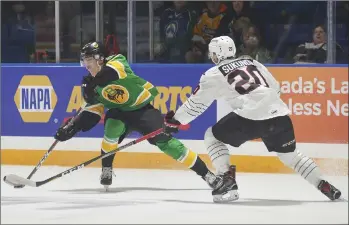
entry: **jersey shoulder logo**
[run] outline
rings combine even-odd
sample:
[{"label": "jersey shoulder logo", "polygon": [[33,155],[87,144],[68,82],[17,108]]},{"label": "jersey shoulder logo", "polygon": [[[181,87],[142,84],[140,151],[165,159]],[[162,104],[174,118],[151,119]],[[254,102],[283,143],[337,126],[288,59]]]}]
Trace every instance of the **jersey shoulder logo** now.
[{"label": "jersey shoulder logo", "polygon": [[127,89],[123,86],[114,84],[110,84],[103,88],[102,92],[103,98],[104,98],[109,101],[116,104],[122,104],[126,103],[129,99],[129,93]]}]

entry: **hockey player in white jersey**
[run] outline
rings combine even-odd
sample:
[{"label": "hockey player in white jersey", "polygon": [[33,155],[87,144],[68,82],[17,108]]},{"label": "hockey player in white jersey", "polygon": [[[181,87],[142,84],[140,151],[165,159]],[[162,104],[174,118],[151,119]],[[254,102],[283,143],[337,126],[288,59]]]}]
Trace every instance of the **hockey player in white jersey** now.
[{"label": "hockey player in white jersey", "polygon": [[323,179],[318,167],[312,159],[302,154],[296,147],[296,142],[292,122],[289,116],[290,111],[285,103],[281,100],[279,85],[267,68],[255,60],[249,57],[235,58],[236,49],[234,41],[230,37],[223,36],[212,39],[209,45],[209,56],[216,65],[208,70],[201,76],[200,83],[189,98],[176,112],[169,112],[165,118],[165,133],[178,132],[177,125],[182,124],[188,124],[206,110],[215,99],[222,98],[232,107],[231,112],[220,120],[213,126],[208,128],[205,133],[204,142],[213,165],[216,169],[216,172],[223,180],[212,192],[214,202],[232,201],[238,199],[238,188],[235,178],[235,172],[229,161],[230,155],[226,144],[237,147],[249,140],[261,138],[269,152],[276,152],[280,160],[287,166],[293,169],[330,199],[334,200],[340,198],[341,192],[327,181]]}]

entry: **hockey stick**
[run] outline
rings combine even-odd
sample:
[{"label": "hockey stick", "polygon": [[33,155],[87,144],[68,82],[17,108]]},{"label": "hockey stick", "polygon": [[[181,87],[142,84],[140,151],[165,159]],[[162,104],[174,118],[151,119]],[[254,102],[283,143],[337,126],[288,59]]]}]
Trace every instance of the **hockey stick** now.
[{"label": "hockey stick", "polygon": [[[3,178],[6,183],[13,185],[26,185],[34,187],[38,187],[58,178],[62,177],[74,171],[81,169],[90,164],[100,159],[102,159],[109,156],[114,154],[126,148],[148,139],[158,135],[163,132],[163,128],[161,128],[140,138],[130,142],[114,150],[102,155],[100,155],[85,162],[71,168],[47,179],[42,181],[37,181],[37,182],[29,180],[13,174],[8,175]],[[181,130],[185,130],[189,129],[190,125],[188,124],[186,125],[182,125],[179,127]]]},{"label": "hockey stick", "polygon": [[[40,160],[36,166],[32,171],[27,178],[27,179],[31,179],[31,178],[37,171],[41,166],[43,163],[48,157],[55,147],[59,141],[57,140],[54,141],[54,142],[48,150]],[[74,121],[75,121],[77,117],[78,117],[80,113],[82,108],[80,108],[77,112],[76,116],[72,119],[70,120],[68,124],[70,124]],[[16,185],[18,186],[14,186],[14,188],[22,188],[26,185]],[[13,184],[9,183],[7,183],[11,185]],[[4,181],[6,182],[5,179]]]},{"label": "hockey stick", "polygon": [[[48,150],[44,155],[36,166],[32,171],[27,178],[28,180],[31,179],[31,178],[41,166],[42,164],[50,154],[59,141],[57,140],[54,141],[54,142]],[[19,186],[14,186],[14,188],[22,188],[26,185],[17,185]],[[13,184],[9,183],[7,183],[11,185]],[[5,178],[4,181],[6,182]]]}]

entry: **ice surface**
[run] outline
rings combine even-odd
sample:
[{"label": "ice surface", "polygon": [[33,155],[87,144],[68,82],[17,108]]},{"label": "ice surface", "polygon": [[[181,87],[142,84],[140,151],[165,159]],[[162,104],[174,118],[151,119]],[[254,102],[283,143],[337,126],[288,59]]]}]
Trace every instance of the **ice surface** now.
[{"label": "ice surface", "polygon": [[[238,173],[237,179],[240,191],[240,200],[227,204],[213,204],[210,190],[204,181],[191,171],[115,169],[114,183],[107,194],[99,183],[100,169],[92,168],[85,168],[66,176],[58,179],[40,187],[25,187],[21,189],[15,189],[1,181],[1,224],[7,224],[36,223],[40,224],[85,223],[95,224],[106,223],[165,223],[226,223],[230,224],[237,223],[326,223],[330,224],[339,223],[348,224],[348,201],[332,202],[299,176],[295,175],[273,174],[258,174]],[[15,174],[26,177],[34,167],[8,166],[1,166],[1,177],[8,174]],[[38,182],[66,169],[61,167],[42,167],[32,179]],[[337,177],[328,177],[328,179],[342,191],[344,198],[348,198],[348,177]]]}]

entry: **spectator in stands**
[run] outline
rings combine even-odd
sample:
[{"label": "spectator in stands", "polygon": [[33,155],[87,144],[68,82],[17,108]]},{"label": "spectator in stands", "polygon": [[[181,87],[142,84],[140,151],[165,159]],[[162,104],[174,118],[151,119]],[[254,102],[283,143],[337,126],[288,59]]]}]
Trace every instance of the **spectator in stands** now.
[{"label": "spectator in stands", "polygon": [[165,62],[180,63],[186,62],[184,56],[189,51],[191,44],[192,33],[193,27],[196,22],[196,15],[194,11],[190,11],[187,7],[187,2],[183,1],[174,1],[174,6],[169,8],[165,10],[161,17],[160,22],[160,43],[155,46],[155,59],[160,60]]},{"label": "spectator in stands", "polygon": [[[323,25],[320,25],[316,26],[313,32],[313,42],[307,42],[304,44],[299,45],[296,50],[296,54],[293,58],[295,63],[325,63],[327,58],[327,42],[326,38],[327,36],[325,27]],[[341,47],[337,43],[336,45],[336,59],[339,60],[343,60],[345,57],[344,53]]]},{"label": "spectator in stands", "polygon": [[256,60],[257,60],[262,63],[270,63],[272,59],[270,55],[270,52],[260,44],[261,42],[261,37],[260,33],[258,29],[255,25],[249,24],[248,26],[243,29],[242,40],[243,44],[239,45],[241,46],[237,49],[237,56],[247,55]]},{"label": "spectator in stands", "polygon": [[193,42],[192,49],[186,55],[186,61],[190,63],[204,62],[207,57],[207,51],[208,45],[212,38],[223,35],[227,35],[229,32],[228,26],[230,21],[223,10],[225,10],[220,1],[207,1],[206,3],[207,9],[205,9],[199,19],[194,28],[193,33],[192,44]]},{"label": "spectator in stands", "polygon": [[228,7],[228,17],[229,15],[231,21],[230,22],[229,27],[230,35],[236,43],[238,46],[242,44],[241,39],[243,29],[247,27],[253,21],[251,18],[248,2],[240,1],[232,1],[232,7]]},{"label": "spectator in stands", "polygon": [[14,2],[12,6],[12,10],[8,9],[2,9],[1,45],[1,61],[4,63],[25,63],[30,61],[30,55],[34,54],[35,48],[35,41],[34,28],[31,24],[29,16],[25,12],[25,7],[23,3],[19,2]]}]

